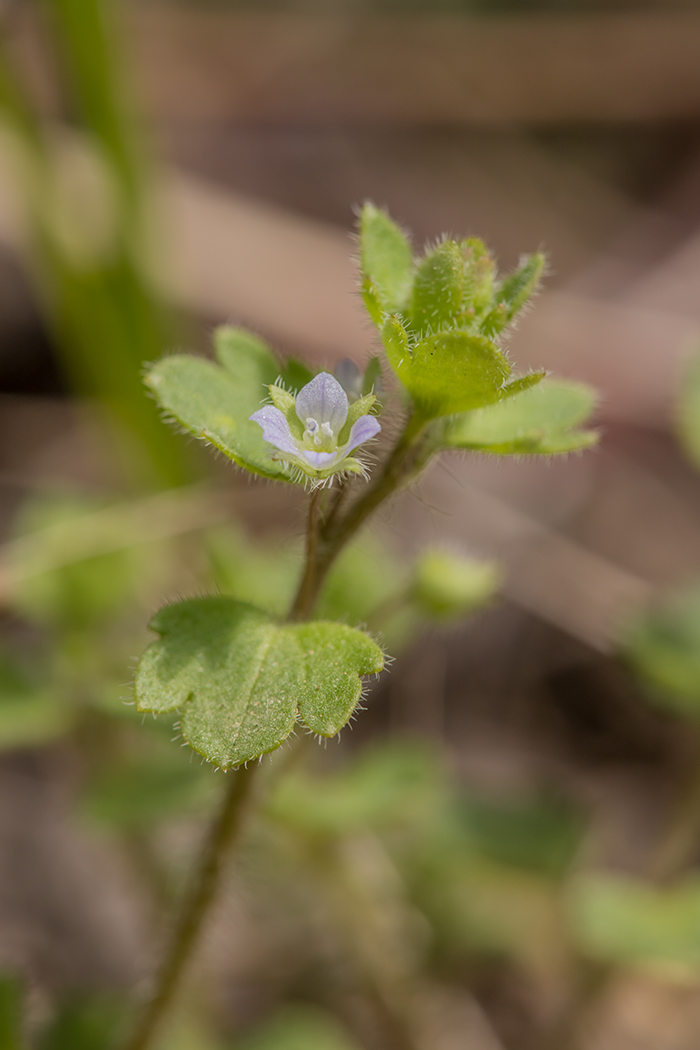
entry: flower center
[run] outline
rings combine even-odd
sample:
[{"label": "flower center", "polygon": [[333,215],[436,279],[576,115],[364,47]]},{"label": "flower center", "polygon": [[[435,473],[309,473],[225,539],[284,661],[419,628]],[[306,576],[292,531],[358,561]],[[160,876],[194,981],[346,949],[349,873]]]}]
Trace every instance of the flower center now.
[{"label": "flower center", "polygon": [[307,448],[325,451],[333,451],[337,446],[337,442],[332,428],[330,423],[326,422],[319,424],[317,420],[312,417],[308,417],[305,421],[306,428],[304,432],[304,443]]}]

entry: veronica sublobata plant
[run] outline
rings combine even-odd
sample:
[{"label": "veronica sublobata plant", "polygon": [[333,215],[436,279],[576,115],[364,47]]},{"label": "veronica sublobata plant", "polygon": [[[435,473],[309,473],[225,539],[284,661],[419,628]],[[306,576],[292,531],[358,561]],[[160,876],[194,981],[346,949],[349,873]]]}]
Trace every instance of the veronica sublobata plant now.
[{"label": "veronica sublobata plant", "polygon": [[[304,569],[285,623],[256,606],[222,595],[181,600],[162,609],[150,624],[158,636],[142,657],[136,679],[137,708],[155,713],[178,712],[183,740],[222,770],[236,769],[205,847],[154,994],[128,1047],[143,1050],[152,1044],[160,1020],[169,1007],[217,883],[222,856],[237,832],[260,755],[274,750],[299,727],[319,736],[334,737],[352,716],[362,695],[364,678],[382,671],[385,656],[377,641],[359,627],[314,619],[314,610],[332,564],[377,507],[416,477],[433,456],[459,448],[495,455],[554,454],[585,448],[595,442],[595,434],[579,427],[594,407],[595,395],[581,384],[549,380],[542,371],[515,377],[504,349],[508,328],[536,291],[545,262],[540,254],[525,257],[516,271],[501,278],[485,245],[478,238],[444,239],[416,258],[405,235],[384,212],[367,203],[361,213],[359,234],[362,296],[383,348],[385,378],[392,377],[393,425],[383,429],[377,417],[387,402],[381,387],[381,362],[372,358],[363,376],[344,367],[339,379],[294,360],[280,361],[263,341],[245,330],[226,326],[214,333],[215,362],[185,355],[168,356],[154,365],[145,380],[168,417],[247,471],[281,483],[306,485],[309,491]],[[440,559],[430,579],[421,578],[422,593],[438,591],[437,608],[443,608]],[[460,607],[459,575],[449,571],[448,607]],[[377,438],[378,462],[372,469],[362,450]]]}]

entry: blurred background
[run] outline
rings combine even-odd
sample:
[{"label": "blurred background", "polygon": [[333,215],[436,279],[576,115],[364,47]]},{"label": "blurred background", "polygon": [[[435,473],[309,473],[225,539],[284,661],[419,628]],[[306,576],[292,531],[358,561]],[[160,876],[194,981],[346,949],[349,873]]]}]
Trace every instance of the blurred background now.
[{"label": "blurred background", "polygon": [[[347,356],[361,363],[377,345],[357,295],[353,211],[365,198],[387,208],[421,246],[444,233],[482,236],[506,270],[526,251],[546,250],[550,267],[543,292],[509,344],[513,361],[588,382],[600,391],[598,450],[552,461],[449,457],[383,514],[359,563],[347,569],[366,611],[368,591],[431,543],[500,563],[503,580],[498,600],[468,620],[396,630],[397,661],[375,686],[352,729],[323,753],[318,777],[339,769],[337,816],[313,812],[314,789],[304,780],[275,802],[249,845],[206,944],[199,981],[178,1031],[163,1047],[334,1050],[387,1046],[338,936],[325,929],[305,881],[301,842],[338,842],[382,900],[377,930],[399,925],[426,973],[445,1028],[431,1045],[484,1050],[692,1050],[700,1038],[700,794],[696,713],[700,708],[700,614],[697,603],[662,629],[682,634],[691,675],[670,702],[663,673],[629,652],[635,622],[700,577],[700,470],[678,433],[691,356],[700,344],[700,8],[666,0],[259,0],[252,2],[5,0],[0,9],[0,633],[0,960],[8,988],[22,974],[30,1035],[55,1048],[108,1046],[115,1001],[149,974],[165,913],[172,905],[217,785],[123,704],[150,614],[166,599],[215,587],[252,597],[270,547],[273,605],[304,525],[300,492],[248,480],[161,424],[141,385],[142,364],[175,349],[208,354],[212,328],[223,321],[246,325],[277,347],[329,368]],[[197,1020],[208,1001],[215,1021]]]}]

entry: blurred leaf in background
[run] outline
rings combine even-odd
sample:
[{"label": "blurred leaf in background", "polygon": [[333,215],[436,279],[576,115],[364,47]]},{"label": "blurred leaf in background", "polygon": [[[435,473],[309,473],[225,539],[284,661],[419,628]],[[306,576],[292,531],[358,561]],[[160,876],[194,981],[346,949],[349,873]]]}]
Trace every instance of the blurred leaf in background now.
[{"label": "blurred leaf in background", "polygon": [[622,655],[650,689],[655,701],[679,714],[696,719],[700,718],[700,586],[696,585],[671,594],[647,612],[640,614],[628,628],[621,642]]},{"label": "blurred leaf in background", "polygon": [[46,680],[35,681],[16,659],[12,659],[9,654],[0,654],[0,750],[38,746],[63,736],[73,725],[73,713],[69,707],[62,703],[60,693]]},{"label": "blurred leaf in background", "polygon": [[248,1035],[238,1039],[230,1046],[229,1050],[359,1050],[359,1046],[329,1013],[317,1007],[298,1005],[291,1005],[282,1009],[274,1016]]},{"label": "blurred leaf in background", "polygon": [[569,898],[572,928],[581,950],[590,957],[606,962],[626,966],[636,966],[651,970],[666,978],[675,978],[684,981],[700,974],[700,884],[695,877],[672,886],[660,888],[624,877],[593,873],[579,879],[573,884]]}]

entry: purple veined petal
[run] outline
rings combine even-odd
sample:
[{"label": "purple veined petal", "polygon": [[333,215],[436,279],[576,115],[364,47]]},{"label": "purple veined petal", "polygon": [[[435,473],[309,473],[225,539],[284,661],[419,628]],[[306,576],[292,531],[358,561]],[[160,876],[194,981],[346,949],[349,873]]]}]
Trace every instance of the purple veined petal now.
[{"label": "purple veined petal", "polygon": [[258,410],[250,416],[249,420],[259,424],[263,431],[263,438],[283,453],[298,457],[301,451],[294,440],[287,420],[282,412],[274,406],[267,405]]},{"label": "purple veined petal", "polygon": [[344,456],[350,453],[361,444],[369,440],[381,431],[381,425],[375,416],[369,415],[365,415],[359,417],[353,425],[350,431],[348,442],[343,448],[343,452]]},{"label": "purple veined petal", "polygon": [[347,395],[338,381],[329,373],[321,372],[312,381],[302,388],[296,399],[296,412],[304,426],[308,417],[316,420],[320,426],[324,423],[329,423],[334,434],[338,434],[347,417],[349,405]]},{"label": "purple veined petal", "polygon": [[305,450],[300,453],[309,463],[312,466],[317,469],[322,469],[332,465],[338,459],[339,451],[329,452],[318,452],[311,450]]}]

